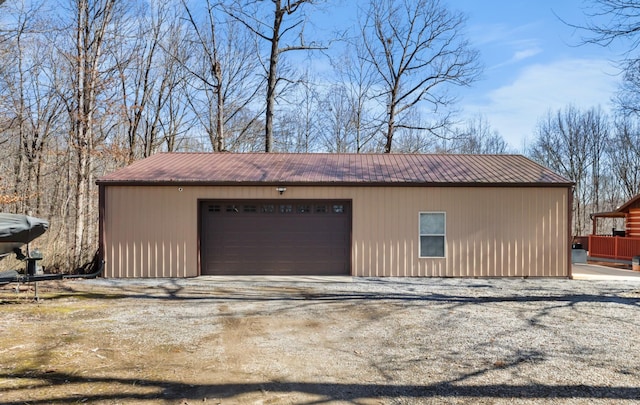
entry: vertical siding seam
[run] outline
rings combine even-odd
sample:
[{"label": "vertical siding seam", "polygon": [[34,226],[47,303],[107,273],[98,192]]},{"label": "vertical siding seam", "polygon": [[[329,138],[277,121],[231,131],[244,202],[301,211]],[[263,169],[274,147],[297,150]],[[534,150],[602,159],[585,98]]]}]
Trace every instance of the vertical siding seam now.
[{"label": "vertical siding seam", "polygon": [[[568,241],[570,241],[569,197],[570,189],[535,189],[453,188],[447,189],[431,188],[379,189],[323,187],[306,189],[296,187],[292,190],[300,198],[314,198],[323,193],[352,199],[353,214],[351,247],[352,273],[365,276],[417,276],[530,275],[553,276],[567,275],[570,271]],[[145,230],[134,225],[136,213],[119,216],[112,215],[122,207],[130,206],[145,207],[162,214],[170,207],[189,203],[185,199],[190,192],[190,201],[202,198],[235,198],[240,195],[263,198],[272,188],[215,188],[191,187],[175,202],[171,196],[160,195],[166,190],[161,187],[138,189],[114,186],[108,195],[105,210],[105,249],[109,258],[105,274],[115,277],[150,276],[188,276],[198,269],[193,259],[197,253],[196,243],[191,244],[190,225],[197,225],[197,207],[190,207],[182,217],[188,219],[184,229],[177,233],[170,223],[158,224],[156,228]],[[418,210],[439,210],[447,211],[448,225],[446,255],[443,260],[425,260],[418,258],[419,236],[416,240],[414,212]],[[395,221],[388,215],[393,204],[400,206],[400,211],[408,213],[408,217]],[[471,192],[477,205],[468,203]],[[366,200],[367,205],[357,203]]]}]

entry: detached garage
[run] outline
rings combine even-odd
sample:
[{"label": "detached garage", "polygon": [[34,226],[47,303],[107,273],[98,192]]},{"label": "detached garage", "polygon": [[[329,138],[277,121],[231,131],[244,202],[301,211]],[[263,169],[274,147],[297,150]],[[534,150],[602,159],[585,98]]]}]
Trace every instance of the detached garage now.
[{"label": "detached garage", "polygon": [[570,222],[572,182],[520,155],[291,154],[163,153],[144,159],[97,180],[100,192],[100,248],[106,262],[106,277],[190,277],[202,275],[324,275],[442,277],[570,276]]}]

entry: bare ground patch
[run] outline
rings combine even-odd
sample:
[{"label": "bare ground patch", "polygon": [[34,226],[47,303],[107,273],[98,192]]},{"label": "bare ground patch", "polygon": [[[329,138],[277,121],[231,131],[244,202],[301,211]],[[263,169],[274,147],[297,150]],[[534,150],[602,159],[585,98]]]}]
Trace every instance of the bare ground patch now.
[{"label": "bare ground patch", "polygon": [[357,279],[348,283],[251,282],[200,280],[102,280],[40,283],[41,302],[32,302],[33,291],[14,292],[12,285],[0,288],[0,403],[8,404],[92,403],[97,404],[183,404],[206,403],[222,404],[425,403],[576,403],[635,403],[640,396],[640,307],[640,284],[589,281],[498,279]]}]

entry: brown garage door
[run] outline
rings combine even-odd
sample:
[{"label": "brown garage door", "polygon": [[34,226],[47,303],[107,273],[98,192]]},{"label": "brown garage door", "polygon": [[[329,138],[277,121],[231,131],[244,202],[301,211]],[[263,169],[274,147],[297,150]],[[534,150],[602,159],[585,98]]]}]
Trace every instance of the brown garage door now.
[{"label": "brown garage door", "polygon": [[351,201],[311,200],[241,200],[236,201],[203,201],[200,206],[201,218],[201,274],[207,275],[350,275]]}]

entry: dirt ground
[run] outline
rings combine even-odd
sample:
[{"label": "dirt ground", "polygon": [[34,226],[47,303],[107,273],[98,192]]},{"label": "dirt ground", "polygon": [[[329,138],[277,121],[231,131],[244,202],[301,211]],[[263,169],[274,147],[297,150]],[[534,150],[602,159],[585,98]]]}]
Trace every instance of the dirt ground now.
[{"label": "dirt ground", "polygon": [[487,404],[532,403],[604,404],[635,403],[640,396],[640,284],[555,280],[361,279],[343,283],[218,281],[211,279],[154,281],[114,280],[39,282],[39,301],[33,301],[34,291],[23,285],[17,293],[14,285],[0,286],[0,404],[41,404],[76,403],[107,404],[313,404],[338,403],[369,404],[476,403]]}]

